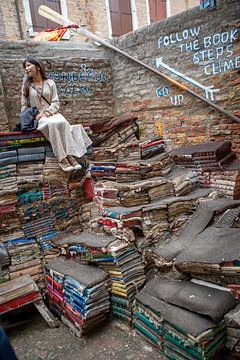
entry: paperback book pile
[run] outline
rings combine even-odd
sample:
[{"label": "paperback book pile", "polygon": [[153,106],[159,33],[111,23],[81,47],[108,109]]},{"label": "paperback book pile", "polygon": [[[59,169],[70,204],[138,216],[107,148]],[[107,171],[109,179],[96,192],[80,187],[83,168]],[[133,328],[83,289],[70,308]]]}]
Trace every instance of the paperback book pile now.
[{"label": "paperback book pile", "polygon": [[49,259],[54,258],[60,255],[60,252],[57,247],[53,245],[52,239],[57,235],[57,231],[55,230],[51,232],[50,232],[47,234],[39,236],[36,237],[36,239],[40,248],[42,255],[44,259]]},{"label": "paperback book pile", "polygon": [[170,156],[166,153],[162,153],[146,160],[144,159],[129,160],[131,159],[129,157],[127,162],[126,158],[121,161],[94,161],[90,163],[89,170],[93,179],[100,180],[104,179],[108,180],[112,180],[120,182],[127,182],[136,181],[144,179],[149,179],[158,176],[165,176],[172,170],[173,166],[173,162]]},{"label": "paperback book pile", "polygon": [[34,282],[29,275],[24,275],[18,279],[9,281],[0,285],[0,315],[8,312],[9,311],[17,309],[22,306],[26,305],[35,301],[41,299],[41,296],[38,288]]},{"label": "paperback book pile", "polygon": [[90,127],[93,133],[92,139],[94,147],[110,147],[108,146],[115,147],[122,143],[131,142],[137,140],[138,132],[139,132],[138,125],[136,121],[138,117],[132,116],[129,114],[124,114],[120,116],[112,119],[107,119],[100,122],[90,124]]},{"label": "paperback book pile", "polygon": [[179,271],[203,280],[211,281],[224,286],[230,286],[234,289],[235,285],[239,284],[239,243],[237,239],[239,235],[239,226],[237,221],[239,214],[239,201],[224,198],[212,200],[202,199],[198,198],[199,204],[197,209],[183,228],[177,238],[172,234],[166,241],[162,241],[156,249],[152,249],[154,256],[159,258],[158,264],[174,264]]},{"label": "paperback book pile", "polygon": [[99,221],[104,228],[132,228],[136,227],[141,228],[142,210],[142,206],[134,206],[136,207],[131,207],[127,208],[123,207],[105,208],[101,211],[101,217]]},{"label": "paperback book pile", "polygon": [[5,244],[9,254],[11,265],[9,268],[10,276],[10,280],[18,278],[24,275],[30,275],[33,279],[38,285],[40,288],[44,288],[43,279],[42,255],[38,244],[34,238],[30,239],[23,238],[21,239],[17,239],[6,242]]},{"label": "paperback book pile", "polygon": [[111,282],[111,304],[113,314],[126,320],[131,320],[131,309],[133,298],[145,282],[144,266],[135,246],[131,243],[127,243],[110,236],[97,235],[84,232],[78,236],[67,234],[59,238],[58,237],[52,241],[60,248],[62,254],[72,258],[77,262],[93,264],[105,270],[109,274]]},{"label": "paperback book pile", "polygon": [[106,260],[107,262],[109,257],[111,257],[110,250],[111,244],[114,244],[116,242],[116,238],[112,236],[97,235],[93,233],[89,233],[85,231],[77,235],[69,233],[67,234],[61,234],[57,236],[52,239],[53,244],[59,248],[61,254],[73,259],[77,262],[84,264],[85,263],[93,263],[96,265]]},{"label": "paperback book pile", "polygon": [[20,132],[0,132],[0,148],[7,149],[17,148],[22,146],[23,145],[32,145],[30,144],[38,145],[42,143],[47,143],[48,141],[44,135],[39,131],[35,130],[37,131],[29,131],[28,133],[19,131]]},{"label": "paperback book pile", "polygon": [[111,280],[111,301],[112,311],[115,316],[127,321],[132,321],[132,306],[134,297],[144,284],[146,279],[143,264],[140,256],[135,246],[132,246],[119,242],[119,244],[113,245],[110,249],[112,260],[105,263],[102,261],[101,266],[109,273]]},{"label": "paperback book pile", "polygon": [[82,265],[67,259],[60,257],[46,264],[46,277],[48,293],[48,299],[50,307],[57,315],[61,317],[62,321],[71,328],[74,328],[75,332],[78,336],[82,336],[91,329],[95,328],[106,319],[110,309],[109,287],[108,276],[103,270],[92,266]]},{"label": "paperback book pile", "polygon": [[221,171],[203,172],[199,174],[199,177],[201,185],[205,187],[210,187],[218,192],[223,195],[234,199],[239,199],[240,197],[240,164],[239,164],[236,169],[228,170],[222,169]]},{"label": "paperback book pile", "polygon": [[3,198],[3,195],[9,194],[17,191],[16,174],[17,154],[16,150],[12,150],[14,151],[0,151],[0,199]]},{"label": "paperback book pile", "polygon": [[[210,226],[205,230],[195,237],[194,241],[184,250],[177,256],[176,263],[177,268],[182,272],[190,273],[193,276],[203,280],[208,280],[222,285],[235,284],[239,284],[240,278],[240,261],[239,257],[240,249],[240,245],[238,240],[239,236],[239,228],[218,228],[214,226]],[[219,250],[216,252],[216,247]]]},{"label": "paperback book pile", "polygon": [[181,196],[189,193],[195,189],[199,186],[199,180],[198,173],[195,171],[186,171],[186,169],[185,168],[185,173],[181,175],[177,176],[173,179],[172,180],[174,186],[174,190],[175,196]]},{"label": "paperback book pile", "polygon": [[140,293],[136,295],[133,324],[137,332],[162,352],[163,352],[167,359],[200,359],[219,359],[225,342],[226,336],[225,322],[223,318],[225,313],[235,306],[235,300],[230,292],[222,290],[216,288],[210,283],[202,285],[187,281],[167,281],[160,277],[156,277],[148,283]]},{"label": "paperback book pile", "polygon": [[133,142],[129,142],[121,144],[117,146],[111,147],[104,147],[94,148],[93,153],[93,161],[113,162],[122,161],[126,159],[126,158],[130,161],[140,160],[141,156],[139,142],[140,141],[135,141]]},{"label": "paperback book pile", "polygon": [[185,166],[186,167],[194,169],[198,169],[202,171],[212,171],[220,169],[222,164],[230,161],[235,158],[235,154],[231,150],[231,141],[223,141],[221,142],[213,142],[196,145],[187,145],[183,146],[178,149],[172,151],[171,154],[176,164]]},{"label": "paperback book pile", "polygon": [[147,141],[141,144],[141,157],[145,159],[151,158],[151,157],[156,155],[164,151],[164,140],[160,139],[157,139],[159,138],[148,141]]},{"label": "paperback book pile", "polygon": [[225,315],[224,318],[226,325],[226,330],[227,336],[226,343],[226,347],[229,351],[230,354],[228,359],[234,360],[235,359],[239,359],[240,355],[240,306],[239,303],[236,307]]},{"label": "paperback book pile", "polygon": [[9,255],[7,251],[7,249],[5,245],[0,243],[0,284],[2,283],[10,280],[9,268],[10,264],[10,260]]},{"label": "paperback book pile", "polygon": [[137,182],[127,183],[123,183],[119,184],[116,182],[104,181],[95,183],[94,188],[95,201],[99,204],[100,207],[107,206],[117,206],[119,205],[128,207],[140,205],[150,203],[151,201],[173,195],[174,191],[172,182],[166,179],[158,178],[154,178],[150,180],[141,180]]}]

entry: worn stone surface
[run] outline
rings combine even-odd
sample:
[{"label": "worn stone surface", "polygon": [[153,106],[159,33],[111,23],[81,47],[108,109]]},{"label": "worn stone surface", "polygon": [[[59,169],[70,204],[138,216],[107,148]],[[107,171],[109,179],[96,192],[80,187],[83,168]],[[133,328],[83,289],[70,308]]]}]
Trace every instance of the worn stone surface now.
[{"label": "worn stone surface", "polygon": [[155,349],[132,331],[129,326],[123,322],[116,320],[109,322],[91,334],[80,339],[73,335],[67,327],[62,324],[59,328],[53,329],[49,328],[42,318],[38,315],[34,315],[34,318],[28,323],[8,332],[11,343],[15,350],[18,360],[54,360],[71,360],[75,359],[88,360],[120,360],[124,359],[129,360],[142,360],[146,359],[157,360],[163,360],[162,355]]}]

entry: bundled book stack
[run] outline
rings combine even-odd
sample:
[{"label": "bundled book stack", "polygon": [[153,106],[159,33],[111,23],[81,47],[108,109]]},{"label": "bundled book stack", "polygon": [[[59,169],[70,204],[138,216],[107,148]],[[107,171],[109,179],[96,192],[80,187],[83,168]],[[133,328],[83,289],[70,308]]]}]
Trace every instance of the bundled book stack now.
[{"label": "bundled book stack", "polygon": [[60,253],[57,247],[53,245],[52,239],[57,235],[57,231],[55,230],[53,230],[53,231],[46,234],[41,235],[36,237],[37,242],[39,245],[42,255],[44,259],[49,259],[57,257]]},{"label": "bundled book stack", "polygon": [[[195,241],[185,250],[180,253],[176,260],[176,267],[182,272],[190,273],[193,276],[203,280],[208,280],[225,286],[234,284],[238,285],[240,280],[240,266],[239,255],[240,247],[238,239],[239,237],[239,228],[218,228],[212,225],[195,237]],[[218,252],[215,251],[216,247],[218,248]]]},{"label": "bundled book stack", "polygon": [[108,275],[101,269],[91,266],[79,264],[61,257],[60,257],[46,264],[46,277],[49,303],[51,308],[60,316],[63,322],[73,329],[76,335],[81,336],[93,329],[106,320],[109,313],[110,307],[109,288]]},{"label": "bundled book stack", "polygon": [[12,150],[14,151],[1,151],[0,154],[0,194],[1,196],[7,194],[17,191],[16,174],[17,154],[16,150]]},{"label": "bundled book stack", "polygon": [[149,281],[142,291],[136,295],[134,310],[134,318],[133,323],[137,333],[141,335],[154,346],[164,353],[167,359],[197,359],[201,360],[210,359],[217,359],[221,358],[221,352],[223,349],[226,337],[226,331],[224,319],[224,314],[235,306],[235,301],[231,293],[219,287],[217,288],[209,282],[202,285],[188,281],[168,281],[158,276]]},{"label": "bundled book stack", "polygon": [[34,147],[20,148],[17,150],[18,154],[17,178],[18,187],[24,188],[24,184],[43,184],[43,171],[45,156],[45,146],[40,146],[38,147]]},{"label": "bundled book stack", "polygon": [[238,304],[235,308],[227,313],[224,317],[224,318],[226,325],[226,332],[227,336],[226,341],[226,345],[225,345],[229,352],[227,359],[232,360],[239,359],[240,355],[240,305]]},{"label": "bundled book stack", "polygon": [[135,296],[142,287],[146,280],[143,263],[139,254],[135,246],[126,244],[120,242],[120,243],[110,248],[111,256],[111,261],[104,263],[102,261],[101,266],[109,273],[111,280],[111,301],[112,311],[115,316],[127,321],[132,321],[132,305]]},{"label": "bundled book stack", "polygon": [[92,159],[94,162],[96,161],[100,161],[107,162],[105,161],[113,162],[122,161],[126,159],[127,157],[130,161],[134,161],[140,159],[141,157],[139,142],[139,141],[134,140],[136,141],[131,142],[123,143],[113,147],[98,147],[93,149],[93,154]]},{"label": "bundled book stack", "polygon": [[27,132],[29,133],[19,131],[15,132],[0,132],[0,148],[5,150],[7,149],[16,148],[20,147],[24,145],[34,144],[37,145],[41,143],[47,143],[48,141],[45,137],[41,132],[36,130],[37,131]]},{"label": "bundled book stack", "polygon": [[119,205],[128,207],[146,204],[150,203],[151,201],[173,195],[174,191],[172,182],[166,179],[154,178],[150,180],[141,180],[137,182],[127,183],[120,183],[107,181],[99,182],[95,183],[94,188],[94,198],[97,203],[101,206],[117,206]]},{"label": "bundled book stack", "polygon": [[174,190],[175,196],[180,196],[185,195],[189,193],[198,187],[199,187],[199,179],[197,171],[186,171],[186,169],[181,169],[183,173],[178,175],[179,176],[175,176],[172,180],[174,186]]},{"label": "bundled book stack", "polygon": [[141,159],[148,159],[161,153],[164,152],[164,142],[162,139],[158,139],[148,140],[143,143],[137,140],[130,141],[130,139],[127,139],[127,142],[122,143],[122,141],[117,145],[112,145],[112,142],[110,147],[100,147],[94,148],[93,153],[93,161],[99,161],[120,162],[126,159],[129,161],[135,161]]},{"label": "bundled book stack", "polygon": [[92,263],[96,265],[102,261],[107,261],[110,256],[110,247],[116,242],[116,238],[112,236],[97,235],[93,233],[83,232],[78,235],[75,235],[70,233],[64,234],[59,235],[52,239],[52,243],[59,248],[61,254],[73,259],[78,263],[85,264]]},{"label": "bundled book stack", "polygon": [[53,243],[58,246],[62,254],[75,260],[76,262],[94,264],[106,271],[110,277],[111,304],[113,314],[125,320],[131,321],[131,312],[132,302],[135,295],[143,285],[145,281],[144,266],[135,246],[131,243],[127,243],[117,239],[112,236],[102,236],[84,232],[79,235],[73,235],[67,234],[61,237],[53,238]]},{"label": "bundled book stack", "polygon": [[10,276],[10,280],[18,278],[24,275],[30,275],[40,288],[44,288],[43,275],[42,259],[42,255],[39,247],[37,241],[33,238],[34,239],[28,238],[23,238],[21,239],[17,239],[9,241],[5,244],[8,251],[11,262],[11,266],[9,268]]},{"label": "bundled book stack", "polygon": [[41,295],[37,286],[34,282],[29,275],[24,275],[18,279],[12,280],[0,285],[0,315],[19,308],[20,307],[41,299]]},{"label": "bundled book stack", "polygon": [[181,165],[185,167],[198,169],[202,171],[212,171],[221,169],[222,164],[231,160],[235,158],[235,154],[231,150],[231,141],[223,141],[221,142],[213,142],[196,145],[186,145],[172,151],[171,154],[176,164]]},{"label": "bundled book stack", "polygon": [[197,209],[182,228],[177,237],[172,234],[163,241],[151,248],[151,257],[155,262],[158,268],[165,271],[167,267],[177,269],[179,273],[221,285],[231,290],[237,299],[239,296],[239,257],[240,247],[238,239],[239,237],[239,224],[238,220],[240,211],[240,202],[237,200],[233,200],[225,198],[211,200],[207,198],[203,199],[199,199],[199,204]]},{"label": "bundled book stack", "polygon": [[99,221],[103,227],[104,228],[117,228],[119,229],[127,227],[128,228],[132,228],[137,227],[141,228],[142,210],[142,206],[137,206],[133,207],[128,207],[130,208],[122,207],[104,208],[101,212],[101,216],[99,220]]},{"label": "bundled book stack", "polygon": [[137,139],[139,130],[137,122],[136,123],[137,118],[128,114],[123,115],[112,119],[107,119],[100,122],[91,124],[90,127],[93,133],[92,139],[94,147],[109,147],[114,148],[121,144],[135,142]]},{"label": "bundled book stack", "polygon": [[164,152],[146,160],[142,159],[131,160],[130,161],[131,157],[126,157],[121,161],[93,161],[90,163],[89,170],[93,179],[100,180],[104,179],[109,180],[113,180],[119,182],[127,182],[136,181],[144,179],[149,179],[158,176],[166,176],[170,172],[173,167],[173,162],[169,154]]},{"label": "bundled book stack", "polygon": [[9,273],[10,260],[9,255],[7,251],[6,245],[0,243],[0,284],[10,280],[10,271]]},{"label": "bundled book stack", "polygon": [[198,173],[200,184],[205,187],[209,187],[226,196],[236,199],[240,198],[240,161],[235,159],[236,155],[231,149],[231,141],[223,141],[221,142],[214,142],[197,145],[182,146],[181,148],[174,150],[171,154],[176,164],[182,165],[196,170]]},{"label": "bundled book stack", "polygon": [[141,156],[143,159],[147,159],[152,157],[164,151],[164,140],[159,138],[158,138],[147,141],[143,142],[145,143],[141,143]]},{"label": "bundled book stack", "polygon": [[138,244],[138,248],[145,248],[157,242],[169,232],[168,211],[167,204],[164,204],[160,201],[143,207],[142,218],[142,231],[144,236]]},{"label": "bundled book stack", "polygon": [[210,172],[202,172],[199,176],[200,182],[202,186],[209,187],[215,190],[219,193],[225,196],[235,199],[240,199],[240,162],[235,161],[236,166],[229,170],[225,169],[219,172],[214,171]]}]

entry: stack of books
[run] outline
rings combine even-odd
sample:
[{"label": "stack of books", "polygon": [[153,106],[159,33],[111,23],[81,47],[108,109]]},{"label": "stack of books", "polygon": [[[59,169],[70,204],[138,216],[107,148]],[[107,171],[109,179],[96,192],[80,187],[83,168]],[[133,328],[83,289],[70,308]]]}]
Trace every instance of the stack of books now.
[{"label": "stack of books", "polygon": [[81,336],[93,329],[106,320],[110,309],[109,286],[108,275],[101,269],[92,266],[82,265],[62,257],[60,257],[46,264],[46,277],[49,303],[53,310],[61,317],[62,321],[70,327],[74,327],[76,335]]}]

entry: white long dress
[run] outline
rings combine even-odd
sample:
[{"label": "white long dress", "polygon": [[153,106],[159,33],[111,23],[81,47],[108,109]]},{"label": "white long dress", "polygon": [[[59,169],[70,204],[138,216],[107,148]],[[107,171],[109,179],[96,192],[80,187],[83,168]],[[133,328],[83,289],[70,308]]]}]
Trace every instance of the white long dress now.
[{"label": "white long dress", "polygon": [[92,142],[86,133],[82,125],[70,125],[66,119],[58,112],[60,107],[59,99],[55,82],[50,79],[44,80],[42,91],[42,95],[49,101],[50,105],[41,97],[37,90],[30,86],[29,93],[29,98],[26,98],[22,93],[21,103],[22,107],[21,108],[22,111],[29,106],[36,106],[39,111],[47,112],[52,115],[50,117],[44,116],[39,120],[37,129],[45,135],[51,143],[53,151],[58,161],[60,161],[70,155],[80,158],[87,152],[87,147],[91,145]]}]

